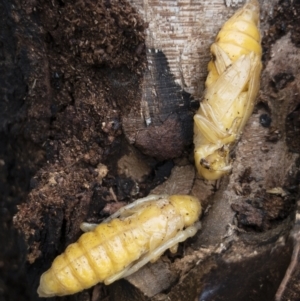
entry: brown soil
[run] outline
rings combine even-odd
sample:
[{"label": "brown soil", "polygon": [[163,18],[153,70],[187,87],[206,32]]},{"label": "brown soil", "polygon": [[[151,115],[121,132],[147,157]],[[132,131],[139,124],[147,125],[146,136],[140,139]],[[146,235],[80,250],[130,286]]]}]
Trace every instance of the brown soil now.
[{"label": "brown soil", "polygon": [[[127,152],[120,123],[122,113],[133,107],[139,110],[138,92],[143,70],[146,65],[144,39],[145,25],[135,10],[125,1],[79,1],[75,3],[59,1],[37,1],[19,2],[1,1],[1,61],[5,71],[1,73],[1,114],[0,118],[1,150],[1,194],[3,198],[1,205],[1,241],[8,241],[1,249],[1,271],[5,275],[0,285],[4,300],[36,300],[35,290],[40,272],[49,266],[51,260],[79,235],[79,222],[94,215],[100,220],[99,212],[109,203],[115,201],[112,190],[119,201],[128,200],[135,187],[133,180],[117,173],[116,159]],[[107,165],[108,175],[101,185],[101,163]],[[18,213],[14,220],[15,227],[23,234],[25,241],[21,240],[12,226],[12,217],[17,211],[18,203]]]}]

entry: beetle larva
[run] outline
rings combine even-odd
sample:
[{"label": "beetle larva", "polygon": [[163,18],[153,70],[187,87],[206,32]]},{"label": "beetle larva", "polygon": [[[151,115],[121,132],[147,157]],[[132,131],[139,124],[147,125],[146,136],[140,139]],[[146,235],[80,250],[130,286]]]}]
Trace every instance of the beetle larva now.
[{"label": "beetle larva", "polygon": [[208,69],[209,73],[205,84],[206,90],[200,107],[194,118],[194,128],[195,162],[198,172],[206,179],[211,180],[216,180],[231,170],[229,155],[230,151],[239,137],[247,121],[252,113],[255,103],[255,99],[259,89],[260,72],[262,67],[261,60],[262,51],[260,43],[260,33],[258,28],[259,20],[259,4],[257,0],[250,0],[240,9],[224,24],[211,47],[212,59],[208,65]]},{"label": "beetle larva", "polygon": [[73,294],[101,282],[109,284],[118,279],[128,276],[150,261],[156,261],[167,248],[176,253],[178,243],[194,235],[200,227],[198,220],[201,213],[201,205],[197,198],[185,195],[160,196],[150,195],[122,208],[102,223],[98,225],[84,223],[81,228],[88,232],[82,235],[77,242],[68,246],[64,253],[55,258],[50,269],[42,274],[38,291],[39,297],[49,297]]}]

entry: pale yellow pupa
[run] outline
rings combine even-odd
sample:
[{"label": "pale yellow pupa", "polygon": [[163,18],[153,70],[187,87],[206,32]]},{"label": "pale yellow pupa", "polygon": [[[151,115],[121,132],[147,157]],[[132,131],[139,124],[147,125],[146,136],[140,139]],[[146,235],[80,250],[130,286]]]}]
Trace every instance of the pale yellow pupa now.
[{"label": "pale yellow pupa", "polygon": [[198,220],[202,210],[199,200],[193,196],[183,195],[151,195],[140,199],[122,208],[100,224],[93,224],[83,223],[80,228],[85,231],[78,241],[68,246],[64,253],[56,257],[49,269],[42,274],[38,291],[39,297],[48,297],[68,295],[73,294],[88,288],[100,282],[109,284],[121,278],[131,275],[150,261],[154,262],[168,249],[175,253],[179,243],[196,234],[200,227]]},{"label": "pale yellow pupa", "polygon": [[240,9],[224,24],[211,47],[212,60],[208,63],[208,69],[209,73],[205,84],[206,90],[199,109],[194,117],[194,129],[195,161],[196,167],[200,175],[209,180],[216,180],[231,170],[231,166],[229,156],[230,151],[241,134],[243,129],[253,110],[255,103],[255,99],[259,90],[260,74],[262,66],[261,61],[262,50],[260,42],[261,40],[259,29],[259,4],[257,0],[250,0]]}]

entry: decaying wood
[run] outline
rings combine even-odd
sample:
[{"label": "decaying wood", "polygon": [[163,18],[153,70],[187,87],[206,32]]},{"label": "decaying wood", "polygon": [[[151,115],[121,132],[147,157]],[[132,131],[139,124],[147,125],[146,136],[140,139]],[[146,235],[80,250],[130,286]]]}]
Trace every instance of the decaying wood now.
[{"label": "decaying wood", "polygon": [[[204,208],[201,231],[179,247],[178,253],[174,255],[167,253],[153,265],[148,265],[137,273],[108,287],[101,284],[89,290],[63,299],[100,301],[165,300],[179,301],[186,300],[273,300],[276,293],[277,299],[296,301],[299,281],[296,258],[299,246],[298,236],[299,232],[295,204],[299,197],[299,108],[300,82],[299,23],[300,7],[294,0],[278,5],[276,0],[261,1],[264,54],[264,68],[258,105],[233,153],[234,157],[232,174],[217,182],[207,182],[197,176],[191,158],[193,110],[202,96],[210,45],[221,26],[243,1],[173,1],[153,0],[91,1],[72,4],[61,1],[38,1],[7,1],[3,7],[3,35],[9,42],[1,44],[0,60],[5,61],[5,71],[0,77],[5,110],[0,114],[1,153],[0,164],[5,194],[4,209],[23,200],[14,219],[15,225],[24,236],[27,247],[27,266],[18,283],[29,282],[19,294],[19,300],[37,300],[36,290],[40,274],[48,268],[53,258],[80,235],[79,225],[82,221],[97,222],[127,202],[150,193],[190,193],[200,198]],[[13,266],[0,251],[1,261],[7,274],[7,287],[0,285],[7,296],[16,296],[12,279]],[[0,225],[4,241],[12,222],[13,208]],[[23,247],[17,266],[24,266],[25,251]],[[8,86],[13,77],[16,90]]]}]

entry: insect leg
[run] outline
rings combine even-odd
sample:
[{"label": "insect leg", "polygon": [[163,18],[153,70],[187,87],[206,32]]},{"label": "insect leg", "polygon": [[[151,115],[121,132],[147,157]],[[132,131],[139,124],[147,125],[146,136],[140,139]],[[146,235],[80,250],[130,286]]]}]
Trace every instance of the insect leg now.
[{"label": "insect leg", "polygon": [[134,273],[153,259],[157,259],[158,258],[168,249],[173,247],[179,243],[184,241],[188,238],[194,236],[196,233],[201,227],[201,224],[202,223],[198,222],[193,225],[181,231],[174,237],[167,241],[162,245],[157,248],[150,253],[149,253],[144,256],[138,261],[133,265],[128,267],[118,274],[108,278],[104,281],[106,283],[104,284],[109,284],[121,278],[127,277],[128,276]]},{"label": "insect leg", "polygon": [[[176,253],[179,245],[178,243],[169,248],[170,252],[174,254]],[[161,254],[156,257],[154,257],[149,261],[152,263],[156,262],[159,258],[160,258]]]},{"label": "insect leg", "polygon": [[94,230],[99,224],[93,223],[89,223],[85,222],[80,224],[80,229],[84,232],[89,232]]},{"label": "insect leg", "polygon": [[166,198],[169,196],[167,195],[149,195],[149,196],[142,198],[139,199],[121,208],[102,222],[106,223],[110,221],[115,218],[122,217],[130,216],[131,214],[135,212],[137,208],[145,203],[152,201],[153,201]]},{"label": "insect leg", "polygon": [[218,44],[214,43],[213,43],[211,47],[211,51],[212,53],[215,57],[214,63],[219,75],[223,73],[232,63],[232,62],[229,56],[228,55]]},{"label": "insect leg", "polygon": [[[139,199],[125,206],[124,206],[118,210],[113,214],[101,222],[103,223],[107,223],[116,218],[120,217],[124,217],[132,215],[136,210],[138,208],[145,203],[161,199],[166,198],[169,196],[167,195],[149,195],[149,196],[142,198]],[[89,232],[94,230],[99,224],[92,223],[88,223],[84,222],[85,223],[81,223],[80,228],[83,232]]]},{"label": "insect leg", "polygon": [[222,120],[223,116],[221,116],[229,110],[232,106],[232,104],[241,92],[242,92],[249,81],[251,66],[251,59],[249,55],[242,55],[239,59],[232,63],[232,65],[228,67],[211,86],[207,88],[204,98],[205,99],[209,100],[209,102],[213,107],[213,109],[219,111],[218,115]]},{"label": "insect leg", "polygon": [[170,252],[174,254],[177,252],[178,248],[178,244],[176,244],[170,248]]},{"label": "insect leg", "polygon": [[171,248],[175,245],[186,240],[186,239],[195,235],[197,231],[201,228],[201,224],[202,223],[198,222],[193,225],[181,231],[174,237],[167,241],[162,245],[157,248],[150,253],[145,255],[145,256],[128,270],[122,277],[126,277],[134,273],[147,263],[153,258],[157,258],[161,256],[167,249]]},{"label": "insect leg", "polygon": [[243,129],[251,114],[256,103],[255,98],[258,93],[260,85],[259,80],[260,82],[260,74],[262,66],[260,59],[260,57],[253,52],[248,55],[250,57],[251,63],[251,75],[249,83],[249,86],[247,94],[247,98],[245,101],[245,106],[244,111],[245,113],[239,125],[239,131]]},{"label": "insect leg", "polygon": [[130,265],[123,270],[121,272],[117,273],[114,275],[104,280],[105,285],[108,285],[122,278],[124,278],[124,274],[125,274],[129,271],[132,266],[133,265]]},{"label": "insect leg", "polygon": [[218,124],[215,124],[208,119],[204,117],[197,113],[194,117],[194,121],[197,127],[197,130],[202,133],[202,134],[205,138],[207,140],[212,143],[216,143],[218,140],[226,138],[226,136],[229,136],[229,134],[225,132],[220,129],[220,125],[218,128]]}]

